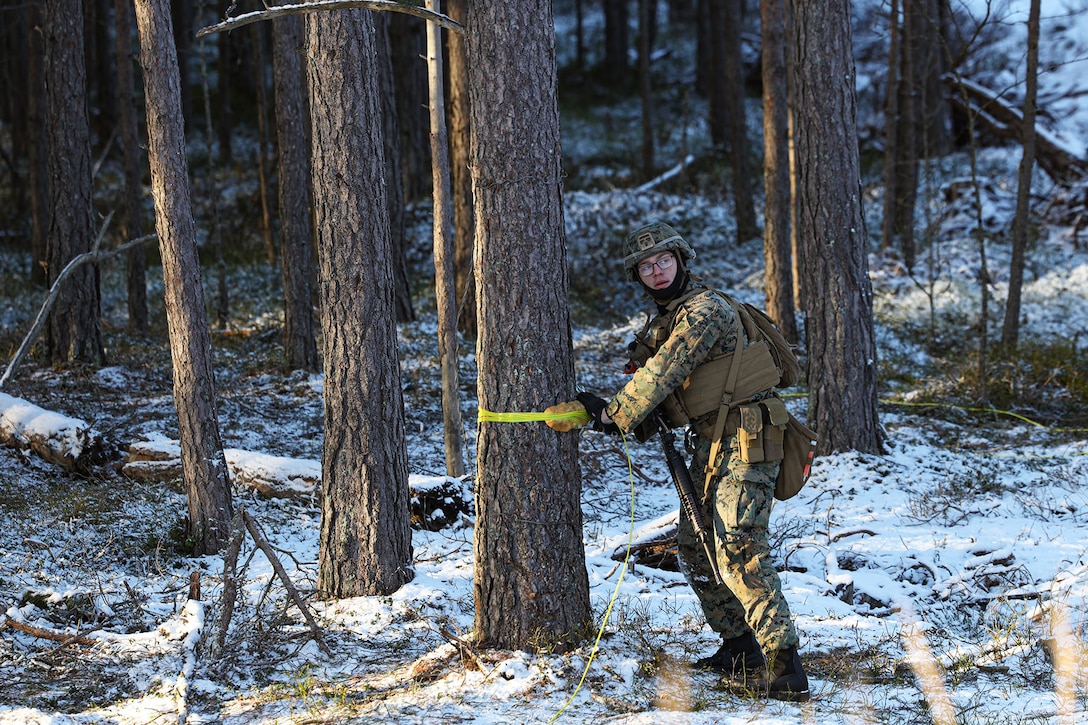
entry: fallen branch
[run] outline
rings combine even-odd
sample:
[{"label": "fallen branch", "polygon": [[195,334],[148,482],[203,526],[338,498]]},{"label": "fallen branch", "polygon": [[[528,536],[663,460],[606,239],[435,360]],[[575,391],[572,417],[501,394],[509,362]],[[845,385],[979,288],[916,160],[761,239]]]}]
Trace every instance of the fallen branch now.
[{"label": "fallen branch", "polygon": [[232,522],[232,535],[224,555],[223,591],[222,598],[222,613],[219,621],[216,642],[221,651],[222,650],[233,614],[234,607],[237,596],[237,562],[245,532],[240,510],[235,515]]},{"label": "fallen branch", "polygon": [[668,180],[677,176],[688,166],[694,162],[695,158],[693,155],[688,155],[680,162],[654,179],[647,182],[634,189],[635,193],[648,191],[658,186]]},{"label": "fallen branch", "polygon": [[479,656],[471,645],[463,639],[454,634],[444,627],[439,627],[438,631],[445,639],[456,647],[463,660],[470,661],[480,673],[486,671]]},{"label": "fallen branch", "polygon": [[91,251],[75,256],[63,269],[51,286],[49,293],[32,326],[0,379],[0,390],[4,386],[27,353],[39,334],[54,304],[59,296],[60,286],[80,265],[87,263],[98,263],[129,249],[157,238],[155,234],[145,235],[107,251],[99,251],[99,247],[112,216],[112,211],[103,224]]},{"label": "fallen branch", "polygon": [[[997,136],[1022,143],[1023,113],[1000,98],[995,92],[975,82],[947,73],[942,79],[950,89],[949,100],[961,112],[974,116],[978,123]],[[1068,186],[1082,179],[1088,172],[1088,159],[1081,158],[1067,148],[1063,147],[1059,140],[1042,129],[1036,128],[1036,161],[1056,183]]]},{"label": "fallen branch", "polygon": [[277,6],[232,17],[214,25],[205,27],[197,31],[196,36],[200,37],[219,32],[228,31],[254,23],[283,17],[327,10],[362,9],[399,12],[435,22],[442,27],[453,32],[463,33],[464,29],[462,25],[445,15],[416,6],[404,4],[395,0],[319,0],[316,2]]},{"label": "fallen branch", "polygon": [[309,627],[314,638],[322,652],[331,657],[332,652],[323,639],[321,630],[311,614],[310,610],[296,588],[282,565],[273,548],[262,534],[258,524],[251,514],[243,508],[241,515],[248,531],[256,544],[268,559],[272,566],[274,571],[283,583],[289,595],[301,611]]},{"label": "fallen branch", "polygon": [[71,634],[33,625],[27,622],[5,615],[3,624],[0,628],[8,627],[40,639],[44,639],[62,643],[62,645],[75,644],[92,645],[97,644],[97,640],[88,636],[84,633]]}]

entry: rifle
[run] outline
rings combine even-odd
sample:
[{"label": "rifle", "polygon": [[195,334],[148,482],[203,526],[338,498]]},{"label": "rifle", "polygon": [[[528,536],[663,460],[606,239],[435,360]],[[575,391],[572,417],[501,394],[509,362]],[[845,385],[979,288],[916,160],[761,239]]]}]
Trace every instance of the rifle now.
[{"label": "rifle", "polygon": [[715,557],[711,548],[705,521],[695,491],[692,479],[682,457],[675,447],[675,436],[659,411],[655,410],[652,414],[653,422],[657,427],[668,467],[676,487],[681,506],[691,523],[694,531],[702,544],[716,583],[720,585],[724,584]]}]

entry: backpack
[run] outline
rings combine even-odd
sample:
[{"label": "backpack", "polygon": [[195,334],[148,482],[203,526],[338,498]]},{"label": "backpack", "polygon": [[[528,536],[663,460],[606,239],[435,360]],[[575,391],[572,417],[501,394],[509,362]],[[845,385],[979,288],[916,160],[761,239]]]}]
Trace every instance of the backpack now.
[{"label": "backpack", "polygon": [[757,340],[760,336],[768,341],[780,375],[780,382],[774,387],[787,388],[796,384],[800,376],[800,365],[792,346],[784,337],[779,329],[767,314],[753,305],[734,300],[723,293],[717,293],[736,304],[734,308],[738,310],[749,340]]}]

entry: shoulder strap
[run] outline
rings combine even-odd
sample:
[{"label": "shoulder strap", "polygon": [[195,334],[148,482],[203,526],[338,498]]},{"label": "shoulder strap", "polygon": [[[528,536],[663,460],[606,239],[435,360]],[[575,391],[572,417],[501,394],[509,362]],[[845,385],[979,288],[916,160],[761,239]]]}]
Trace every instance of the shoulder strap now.
[{"label": "shoulder strap", "polygon": [[703,496],[704,500],[708,493],[711,481],[720,474],[720,468],[717,464],[728,415],[740,368],[740,361],[744,345],[740,333],[743,325],[737,303],[729,296],[723,295],[734,311],[738,328],[737,342],[734,351],[721,403],[715,423],[713,437],[705,473]]}]

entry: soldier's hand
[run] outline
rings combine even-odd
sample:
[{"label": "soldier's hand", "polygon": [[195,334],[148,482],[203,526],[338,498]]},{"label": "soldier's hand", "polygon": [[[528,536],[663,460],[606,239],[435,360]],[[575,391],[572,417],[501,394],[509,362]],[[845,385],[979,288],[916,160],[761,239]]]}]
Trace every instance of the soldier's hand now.
[{"label": "soldier's hand", "polygon": [[576,395],[577,400],[584,406],[592,421],[594,430],[600,431],[612,434],[617,434],[620,432],[618,426],[607,417],[606,410],[608,403],[602,398],[587,392],[581,392]]}]

